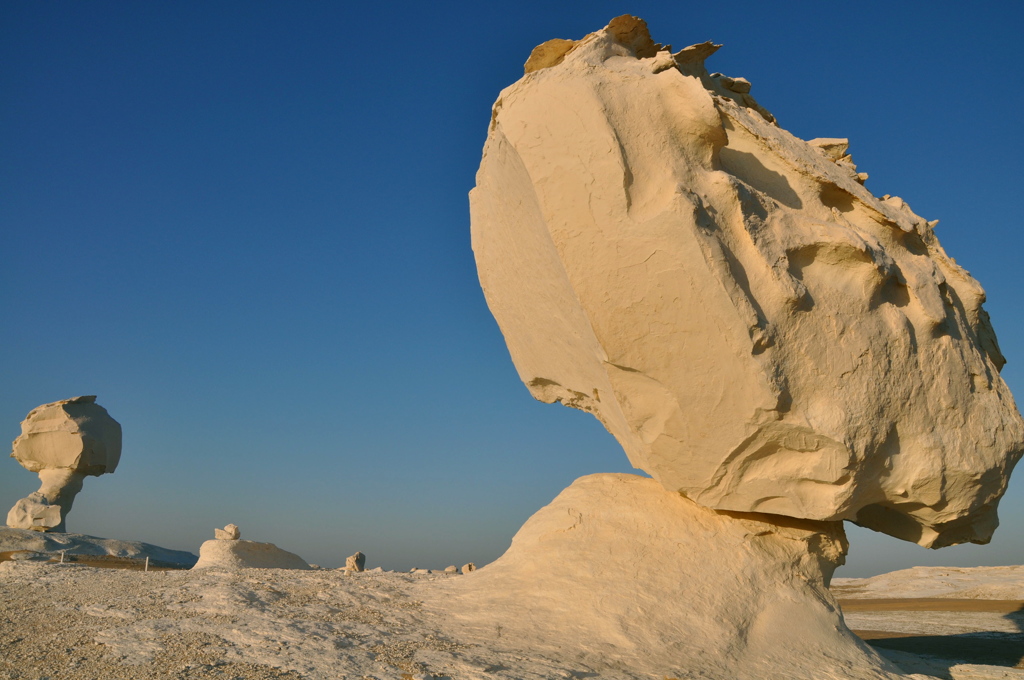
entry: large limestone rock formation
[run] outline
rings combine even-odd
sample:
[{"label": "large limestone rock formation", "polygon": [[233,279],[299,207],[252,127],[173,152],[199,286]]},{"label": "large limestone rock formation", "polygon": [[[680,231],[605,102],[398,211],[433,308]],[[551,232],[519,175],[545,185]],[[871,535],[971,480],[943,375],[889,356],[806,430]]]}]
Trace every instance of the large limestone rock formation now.
[{"label": "large limestone rock formation", "polygon": [[620,442],[632,462],[670,489],[710,508],[828,521],[846,519],[928,547],[989,540],[1010,471],[1024,449],[1024,425],[999,371],[1004,362],[986,313],[982,287],[943,251],[929,223],[895,196],[875,197],[866,189],[842,139],[801,140],[786,132],[750,95],[747,80],[708,73],[703,63],[719,46],[707,42],[675,52],[652,41],[643,22],[627,15],[579,41],[551,41],[533,51],[523,79],[503,91],[496,102],[475,189],[471,193],[472,237],[481,283],[521,377],[536,398],[592,412]]},{"label": "large limestone rock formation", "polygon": [[843,562],[846,543],[841,524],[722,512],[704,508],[650,479],[620,474],[600,474],[581,478],[528,520],[516,535],[509,550],[494,563],[421,594],[458,639],[509,652],[552,656],[604,677],[701,678],[740,680],[877,680],[901,677],[897,670],[850,633],[827,586],[834,569]]},{"label": "large limestone rock formation", "polygon": [[42,483],[40,489],[27,497],[18,501],[8,514],[7,525],[14,528],[65,532],[65,520],[86,476],[95,476],[114,472],[120,459],[122,439],[121,426],[95,400],[96,396],[81,396],[43,405],[32,410],[21,424],[22,434],[14,440],[12,456],[29,471],[38,473]]}]

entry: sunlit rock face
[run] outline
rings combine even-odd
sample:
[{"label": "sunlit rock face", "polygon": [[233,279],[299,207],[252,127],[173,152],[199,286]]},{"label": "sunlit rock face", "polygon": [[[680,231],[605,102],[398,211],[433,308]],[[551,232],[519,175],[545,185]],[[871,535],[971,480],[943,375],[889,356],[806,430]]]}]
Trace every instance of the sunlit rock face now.
[{"label": "sunlit rock face", "polygon": [[675,52],[652,41],[642,20],[622,17],[580,41],[551,41],[535,49],[524,76],[498,98],[471,202],[473,243],[482,287],[520,375],[535,397],[592,412],[619,441],[632,462],[666,486],[710,508],[821,520],[846,519],[929,547],[988,540],[997,523],[995,507],[1024,448],[1024,425],[999,371],[1004,362],[985,311],[983,288],[945,253],[928,223],[897,198],[871,195],[840,139],[801,140],[784,131],[750,95],[747,80],[708,73],[703,63],[718,47],[708,42]]},{"label": "sunlit rock face", "polygon": [[848,630],[827,587],[834,569],[843,562],[846,546],[842,523],[787,519],[769,515],[714,512],[666,490],[651,479],[621,474],[598,474],[580,478],[525,523],[502,558],[466,576],[437,585],[432,593],[423,593],[424,605],[446,628],[453,639],[526,655],[548,655],[575,663],[602,678],[696,678],[740,680],[895,680],[902,676]]},{"label": "sunlit rock face", "polygon": [[122,440],[121,426],[103,407],[95,403],[96,396],[81,396],[40,406],[32,410],[21,424],[22,434],[14,440],[11,456],[29,471],[38,473],[42,484],[39,490],[18,501],[8,514],[7,525],[16,528],[65,532],[65,520],[82,485],[85,477],[114,472],[120,459]]}]

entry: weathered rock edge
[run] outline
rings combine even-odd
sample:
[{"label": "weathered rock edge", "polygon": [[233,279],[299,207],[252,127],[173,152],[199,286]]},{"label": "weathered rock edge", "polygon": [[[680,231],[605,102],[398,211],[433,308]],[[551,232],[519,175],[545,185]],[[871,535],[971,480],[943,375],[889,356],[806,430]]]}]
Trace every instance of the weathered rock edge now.
[{"label": "weathered rock edge", "polygon": [[831,521],[846,519],[927,547],[988,541],[997,524],[996,505],[1024,448],[1024,424],[999,371],[1004,362],[986,313],[981,285],[944,253],[932,227],[896,196],[873,197],[841,139],[800,140],[778,127],[773,116],[751,97],[749,81],[708,73],[703,61],[720,46],[708,42],[675,52],[652,41],[643,21],[626,15],[579,41],[550,41],[533,52],[522,79],[503,91],[495,104],[476,186],[471,193],[472,241],[482,287],[519,373],[535,398],[592,412],[618,440],[632,462],[667,487],[711,508]]},{"label": "weathered rock edge", "polygon": [[38,473],[41,483],[39,490],[20,500],[12,507],[7,516],[7,525],[13,528],[60,532],[66,532],[66,517],[70,513],[75,498],[82,488],[85,477],[114,472],[120,459],[122,444],[122,428],[103,407],[95,403],[96,396],[87,395],[45,404],[34,408],[21,423],[22,433],[13,442],[11,455],[27,470]]}]

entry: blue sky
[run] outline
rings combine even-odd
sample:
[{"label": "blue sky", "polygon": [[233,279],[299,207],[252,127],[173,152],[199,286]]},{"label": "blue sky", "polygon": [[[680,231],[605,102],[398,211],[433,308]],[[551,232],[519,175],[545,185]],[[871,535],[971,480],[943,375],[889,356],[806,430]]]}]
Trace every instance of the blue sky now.
[{"label": "blue sky", "polygon": [[[526,518],[581,474],[631,471],[619,445],[587,414],[534,402],[519,381],[479,289],[469,243],[468,202],[493,100],[518,77],[532,47],[552,37],[579,38],[627,11],[648,19],[655,40],[680,47],[710,39],[725,45],[708,68],[752,80],[754,95],[797,137],[846,137],[872,192],[900,195],[919,215],[941,221],[937,232],[946,250],[981,281],[1008,365],[1002,374],[1019,397],[1024,393],[1024,300],[1019,209],[1024,152],[1020,128],[1023,7],[1012,3],[633,2],[483,3],[178,2],[150,3],[0,2],[0,310],[7,329],[0,358],[0,440],[13,440],[26,413],[37,404],[92,393],[124,425],[124,454],[116,474],[88,479],[67,524],[71,530],[197,551],[214,527],[237,522],[245,538],[274,542],[316,563],[335,566],[360,549],[370,564],[402,569],[494,560]],[[1004,501],[1002,526],[992,544],[929,551],[853,527],[847,577],[915,565],[1024,563],[1024,481],[1017,478]],[[35,475],[0,457],[0,505],[5,509],[37,487]]]}]

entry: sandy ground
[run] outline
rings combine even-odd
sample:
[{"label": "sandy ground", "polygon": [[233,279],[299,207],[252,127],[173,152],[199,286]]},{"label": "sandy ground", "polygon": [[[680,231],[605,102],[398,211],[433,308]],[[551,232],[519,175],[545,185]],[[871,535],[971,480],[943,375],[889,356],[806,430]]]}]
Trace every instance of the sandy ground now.
[{"label": "sandy ground", "polygon": [[856,633],[905,670],[955,680],[970,678],[1024,678],[1024,566],[982,568],[949,568],[921,567],[884,574],[870,579],[836,579],[831,588],[841,603],[847,624]]},{"label": "sandy ground", "polygon": [[[119,564],[100,558],[103,568],[83,562],[50,563],[22,559],[0,563],[0,678],[40,680],[146,679],[151,678],[261,680],[267,678],[413,680],[428,678],[473,679],[628,678],[561,663],[558,659],[512,655],[462,643],[445,634],[445,622],[426,613],[416,595],[435,581],[461,576],[370,571],[350,576],[339,570],[292,571],[278,570],[141,571],[128,559]],[[1024,601],[963,598],[845,597],[856,588],[838,587],[848,624],[906,671],[949,680],[982,680],[1024,677]]]}]

